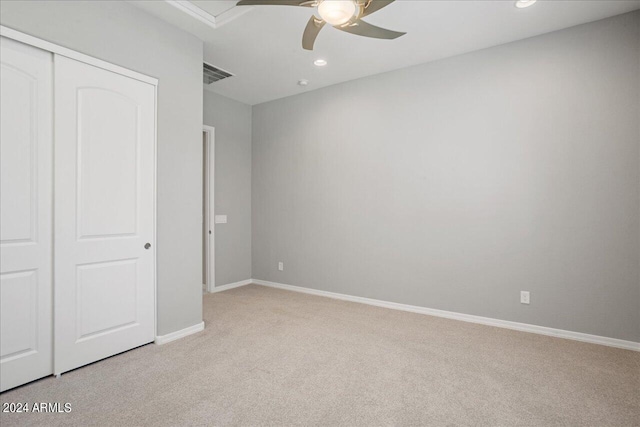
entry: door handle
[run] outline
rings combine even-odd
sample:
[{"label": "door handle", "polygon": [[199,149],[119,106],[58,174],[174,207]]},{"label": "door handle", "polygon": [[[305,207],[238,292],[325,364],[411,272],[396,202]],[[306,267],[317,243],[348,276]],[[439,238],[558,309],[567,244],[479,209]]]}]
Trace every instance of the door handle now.
[{"label": "door handle", "polygon": [[151,245],[150,243],[146,243],[144,246],[144,248],[148,250],[151,246]]}]

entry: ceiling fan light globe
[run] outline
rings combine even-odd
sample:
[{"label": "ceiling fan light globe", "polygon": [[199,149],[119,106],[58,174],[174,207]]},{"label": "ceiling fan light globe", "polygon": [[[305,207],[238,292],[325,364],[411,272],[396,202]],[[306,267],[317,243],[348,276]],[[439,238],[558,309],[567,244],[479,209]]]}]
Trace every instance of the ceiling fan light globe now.
[{"label": "ceiling fan light globe", "polygon": [[357,15],[358,7],[355,1],[351,0],[324,0],[318,4],[318,12],[323,20],[333,26],[345,24]]},{"label": "ceiling fan light globe", "polygon": [[515,7],[521,9],[526,8],[533,5],[533,4],[537,2],[537,0],[517,0],[515,3]]}]

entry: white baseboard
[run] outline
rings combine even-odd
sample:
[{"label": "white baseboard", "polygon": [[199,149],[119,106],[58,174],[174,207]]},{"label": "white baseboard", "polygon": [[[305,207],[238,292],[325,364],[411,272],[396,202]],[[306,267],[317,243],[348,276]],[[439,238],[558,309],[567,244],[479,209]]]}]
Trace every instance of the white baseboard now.
[{"label": "white baseboard", "polygon": [[156,336],[155,340],[155,344],[160,345],[165,344],[170,342],[204,330],[205,325],[203,321],[201,323],[191,326],[187,328],[164,335],[160,336]]},{"label": "white baseboard", "polygon": [[251,284],[253,283],[252,279],[248,279],[246,280],[240,281],[219,286],[214,287],[213,290],[209,291],[209,293],[215,293],[220,292],[239,287]]},{"label": "white baseboard", "polygon": [[251,283],[259,285],[325,297],[392,309],[440,317],[491,326],[544,335],[568,339],[636,351],[640,351],[640,343],[636,342],[552,328],[484,317],[416,306],[342,294],[261,280],[253,279]]}]

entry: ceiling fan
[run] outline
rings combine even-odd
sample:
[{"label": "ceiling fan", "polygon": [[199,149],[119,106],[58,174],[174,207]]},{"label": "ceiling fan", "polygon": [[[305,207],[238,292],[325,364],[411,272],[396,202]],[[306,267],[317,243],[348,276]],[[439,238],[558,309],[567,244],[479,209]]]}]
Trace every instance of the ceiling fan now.
[{"label": "ceiling fan", "polygon": [[312,50],[316,37],[327,22],[338,30],[361,36],[384,39],[395,39],[407,33],[394,31],[372,25],[361,19],[387,6],[395,0],[240,0],[236,6],[261,5],[279,5],[309,7],[316,7],[321,18],[312,16],[308,22],[303,35],[302,45],[305,50]]}]

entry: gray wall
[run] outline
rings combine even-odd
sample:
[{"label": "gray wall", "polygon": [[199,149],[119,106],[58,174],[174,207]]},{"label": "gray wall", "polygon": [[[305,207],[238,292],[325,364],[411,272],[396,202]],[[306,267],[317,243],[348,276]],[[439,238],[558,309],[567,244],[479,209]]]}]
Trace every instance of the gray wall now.
[{"label": "gray wall", "polygon": [[[252,195],[253,223],[253,277],[287,284],[636,341],[640,341],[640,104],[640,13],[636,12],[461,56],[358,80],[253,107]],[[519,304],[519,290],[531,291],[531,306]],[[284,272],[277,271],[277,261],[284,261]]]},{"label": "gray wall", "polygon": [[251,118],[252,112],[250,106],[208,91],[204,91],[204,124],[215,127],[215,213],[228,216],[228,224],[215,224],[215,284],[219,286],[251,278]]},{"label": "gray wall", "polygon": [[201,261],[201,234],[202,96],[202,43],[194,37],[171,26],[124,2],[99,2],[79,1],[11,2],[1,1],[0,6],[0,24],[154,77],[159,78],[158,99],[157,255],[158,334],[162,335],[194,325],[202,321]]}]

